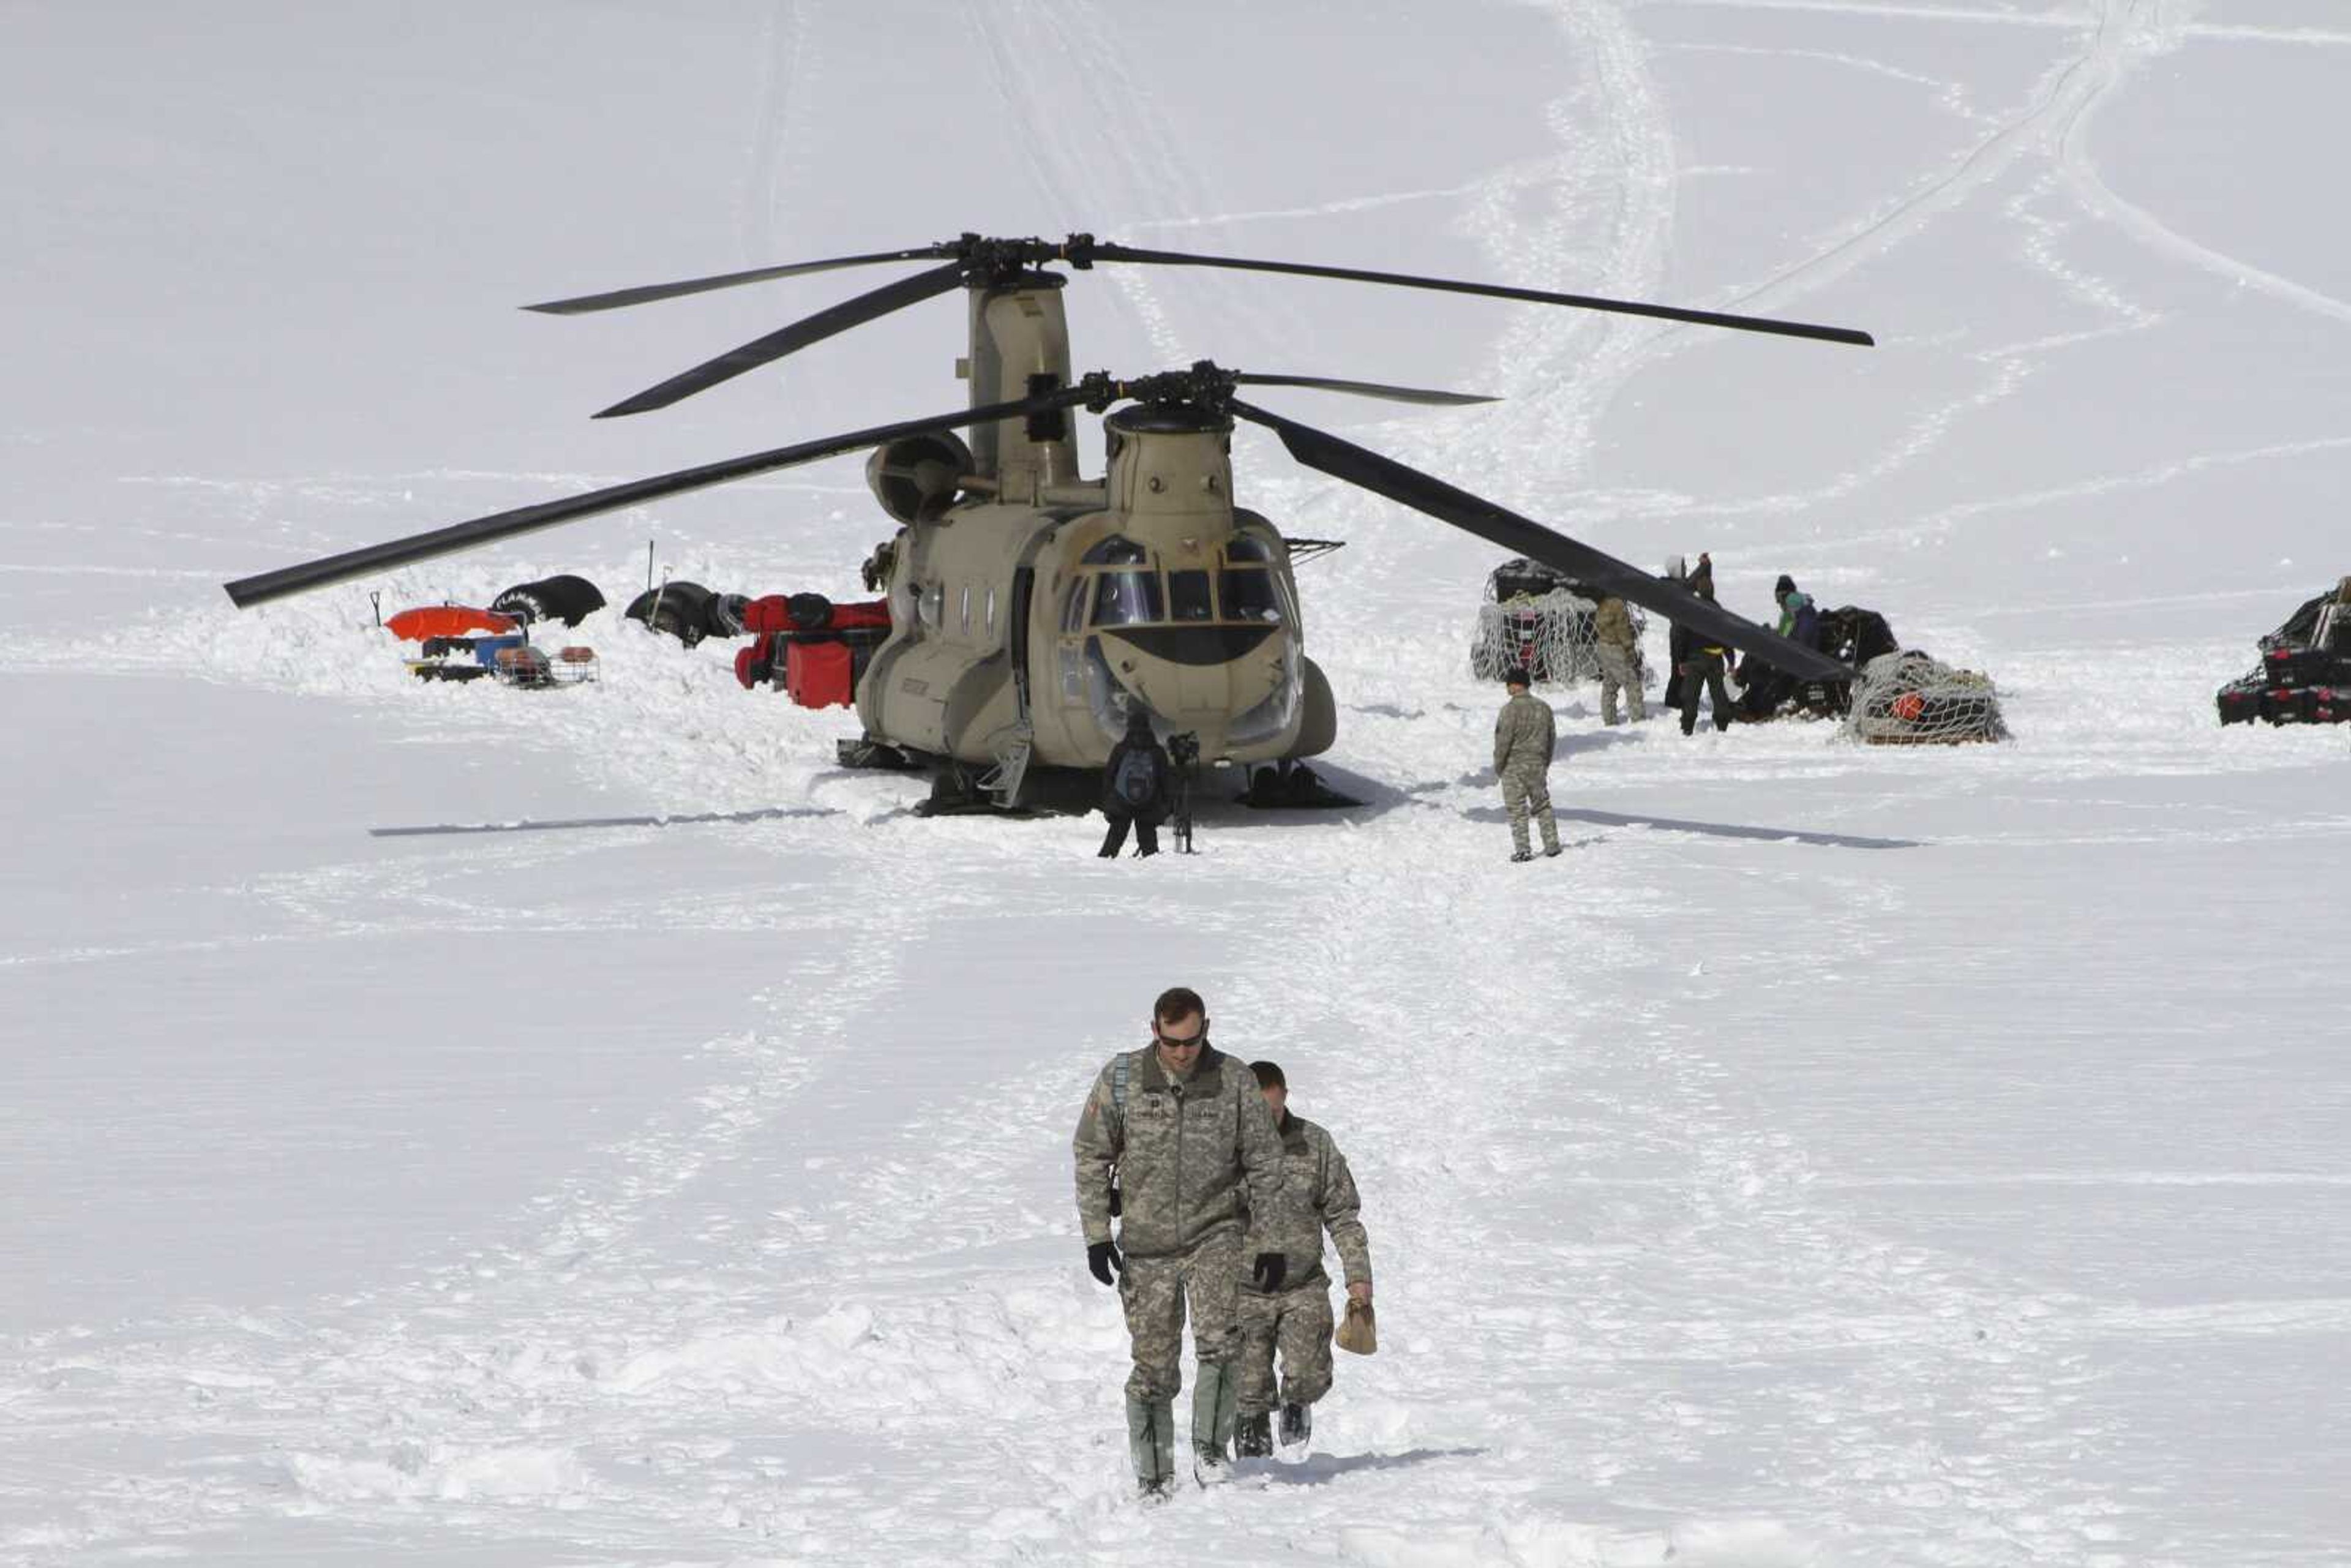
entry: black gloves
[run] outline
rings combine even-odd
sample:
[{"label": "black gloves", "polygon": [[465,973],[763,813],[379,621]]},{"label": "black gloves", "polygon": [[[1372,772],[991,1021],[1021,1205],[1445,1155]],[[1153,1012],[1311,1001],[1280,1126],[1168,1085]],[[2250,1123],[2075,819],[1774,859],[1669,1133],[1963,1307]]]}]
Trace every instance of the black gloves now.
[{"label": "black gloves", "polygon": [[1113,1242],[1107,1240],[1089,1244],[1087,1250],[1088,1267],[1092,1275],[1104,1286],[1115,1286],[1115,1275],[1123,1267],[1123,1261]]},{"label": "black gloves", "polygon": [[1270,1293],[1279,1291],[1286,1273],[1286,1258],[1280,1251],[1261,1251],[1256,1255],[1252,1268],[1252,1277],[1260,1291]]}]

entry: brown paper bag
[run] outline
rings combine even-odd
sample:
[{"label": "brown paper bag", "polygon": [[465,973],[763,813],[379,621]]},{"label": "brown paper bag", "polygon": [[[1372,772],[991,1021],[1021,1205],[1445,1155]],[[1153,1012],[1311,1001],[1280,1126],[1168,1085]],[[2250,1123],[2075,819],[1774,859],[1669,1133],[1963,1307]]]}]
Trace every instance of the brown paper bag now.
[{"label": "brown paper bag", "polygon": [[1369,1355],[1376,1352],[1376,1327],[1373,1305],[1367,1301],[1349,1301],[1343,1322],[1336,1333],[1336,1343],[1339,1348],[1354,1354]]}]

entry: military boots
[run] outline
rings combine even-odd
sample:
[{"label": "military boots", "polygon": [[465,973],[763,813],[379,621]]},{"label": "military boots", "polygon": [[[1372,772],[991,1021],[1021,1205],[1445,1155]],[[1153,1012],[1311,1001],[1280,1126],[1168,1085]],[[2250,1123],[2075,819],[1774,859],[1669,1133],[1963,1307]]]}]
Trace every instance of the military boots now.
[{"label": "military boots", "polygon": [[1236,1437],[1236,1458],[1269,1458],[1273,1452],[1272,1418],[1270,1413],[1241,1415],[1238,1419]]}]

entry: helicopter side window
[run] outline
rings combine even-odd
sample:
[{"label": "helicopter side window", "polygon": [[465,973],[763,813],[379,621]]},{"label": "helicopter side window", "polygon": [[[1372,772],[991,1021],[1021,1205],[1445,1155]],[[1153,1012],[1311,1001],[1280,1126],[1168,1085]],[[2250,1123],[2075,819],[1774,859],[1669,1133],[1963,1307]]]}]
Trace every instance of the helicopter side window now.
[{"label": "helicopter side window", "polygon": [[1228,567],[1221,574],[1220,592],[1227,619],[1279,623],[1283,618],[1274,585],[1273,573],[1261,567]]},{"label": "helicopter side window", "polygon": [[1179,622],[1199,622],[1214,620],[1215,616],[1208,573],[1203,570],[1177,570],[1169,573],[1169,595],[1173,620]]},{"label": "helicopter side window", "polygon": [[1150,571],[1107,571],[1098,575],[1093,622],[1097,626],[1111,626],[1162,621],[1163,617],[1159,577]]}]

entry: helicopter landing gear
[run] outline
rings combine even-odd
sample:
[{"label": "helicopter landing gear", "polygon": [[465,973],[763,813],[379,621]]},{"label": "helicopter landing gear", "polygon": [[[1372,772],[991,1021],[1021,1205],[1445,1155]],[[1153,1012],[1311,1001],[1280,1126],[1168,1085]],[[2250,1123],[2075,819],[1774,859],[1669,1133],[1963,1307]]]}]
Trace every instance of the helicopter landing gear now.
[{"label": "helicopter landing gear", "polygon": [[991,814],[999,810],[993,795],[981,786],[977,774],[967,765],[950,760],[941,762],[933,773],[930,796],[914,808],[914,814],[923,817]]},{"label": "helicopter landing gear", "polygon": [[925,766],[923,762],[894,747],[868,737],[862,737],[857,739],[836,741],[837,764],[843,768],[900,771],[918,771]]},{"label": "helicopter landing gear", "polygon": [[1305,763],[1287,759],[1253,769],[1248,789],[1238,798],[1242,805],[1263,810],[1308,810],[1354,807],[1364,803],[1330,789]]}]

